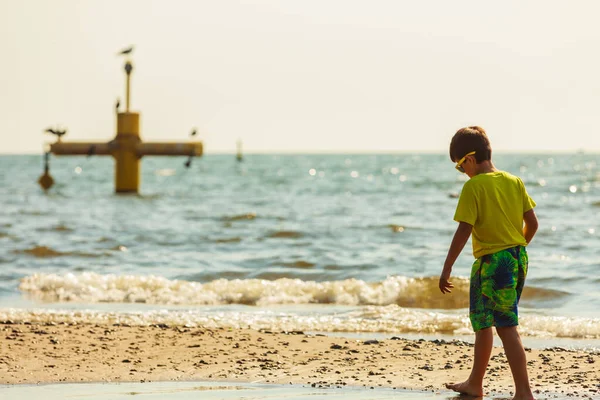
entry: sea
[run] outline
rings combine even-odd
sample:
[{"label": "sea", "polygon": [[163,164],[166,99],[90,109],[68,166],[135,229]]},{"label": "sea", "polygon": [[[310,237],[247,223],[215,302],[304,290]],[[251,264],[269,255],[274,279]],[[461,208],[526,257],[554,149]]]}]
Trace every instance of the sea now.
[{"label": "sea", "polygon": [[[217,327],[319,332],[335,335],[472,338],[468,315],[468,278],[473,260],[470,241],[457,261],[452,274],[454,292],[442,296],[437,282],[456,225],[452,218],[461,188],[468,177],[456,171],[447,154],[401,154],[309,154],[303,155],[247,154],[241,163],[232,155],[208,155],[195,159],[187,169],[182,158],[145,157],[141,162],[141,192],[135,196],[114,194],[114,162],[108,157],[51,157],[50,171],[57,184],[46,193],[36,183],[44,168],[42,155],[0,155],[0,321],[54,323],[94,323]],[[540,228],[529,248],[529,272],[520,306],[520,331],[527,342],[597,350],[600,343],[600,171],[598,155],[581,152],[569,154],[494,154],[495,166],[521,177],[536,205]]]}]

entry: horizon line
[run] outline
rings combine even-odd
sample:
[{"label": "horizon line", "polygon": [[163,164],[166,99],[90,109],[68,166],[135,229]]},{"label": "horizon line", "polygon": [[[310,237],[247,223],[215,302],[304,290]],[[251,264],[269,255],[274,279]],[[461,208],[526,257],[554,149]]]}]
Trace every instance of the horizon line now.
[{"label": "horizon line", "polygon": [[[425,154],[438,155],[447,154],[447,150],[370,150],[366,151],[354,150],[250,150],[242,153],[242,155],[386,155],[401,154],[405,155],[412,154]],[[589,150],[581,149],[547,150],[549,149],[535,150],[501,150],[493,150],[493,154],[545,154],[543,155],[556,154],[562,155],[569,154],[600,154],[600,149]],[[43,152],[4,152],[0,151],[0,156],[18,156],[43,155]],[[236,155],[238,151],[221,150],[202,154],[202,156],[219,155]],[[64,155],[60,157],[70,157]]]}]

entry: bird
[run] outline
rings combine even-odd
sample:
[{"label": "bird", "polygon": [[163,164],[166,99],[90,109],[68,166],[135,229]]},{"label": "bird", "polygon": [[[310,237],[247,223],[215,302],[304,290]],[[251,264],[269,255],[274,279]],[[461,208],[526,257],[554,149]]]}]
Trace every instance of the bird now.
[{"label": "bird", "polygon": [[116,55],[127,55],[131,54],[134,48],[134,46],[130,46],[130,47],[123,50]]},{"label": "bird", "polygon": [[196,136],[197,133],[197,129],[195,128],[191,131],[190,136],[192,137]]},{"label": "bird", "polygon": [[63,130],[48,128],[44,131],[47,133],[50,133],[56,136],[57,136],[58,140],[60,140],[62,136],[66,134],[67,130]]},{"label": "bird", "polygon": [[116,112],[119,113],[120,104],[120,100],[118,97],[115,105]]}]

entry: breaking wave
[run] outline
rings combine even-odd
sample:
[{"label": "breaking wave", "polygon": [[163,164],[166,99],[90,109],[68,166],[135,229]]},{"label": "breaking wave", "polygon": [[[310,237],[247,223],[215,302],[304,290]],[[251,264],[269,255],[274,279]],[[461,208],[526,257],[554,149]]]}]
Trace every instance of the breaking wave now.
[{"label": "breaking wave", "polygon": [[[117,275],[103,275],[87,272],[79,274],[36,274],[22,278],[19,289],[37,299],[54,302],[111,303],[139,303],[173,305],[211,305],[238,304],[260,306],[286,304],[393,305],[409,308],[434,309],[456,309],[468,307],[469,279],[457,277],[453,278],[454,287],[452,295],[440,295],[437,277],[416,278],[403,276],[392,276],[380,282],[368,282],[356,279],[319,282],[285,278],[273,280],[249,279],[219,279],[205,283],[169,279],[157,276]],[[569,294],[561,291],[526,286],[522,301],[524,306],[548,307],[565,298]]]}]

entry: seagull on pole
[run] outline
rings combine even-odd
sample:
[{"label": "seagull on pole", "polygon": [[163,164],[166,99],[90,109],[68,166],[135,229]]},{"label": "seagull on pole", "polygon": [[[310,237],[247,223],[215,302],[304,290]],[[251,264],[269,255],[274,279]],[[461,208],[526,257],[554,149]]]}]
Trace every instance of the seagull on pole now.
[{"label": "seagull on pole", "polygon": [[58,140],[60,141],[62,136],[66,134],[67,131],[63,129],[63,130],[48,128],[43,132],[54,134],[53,135],[57,136]]},{"label": "seagull on pole", "polygon": [[134,46],[130,46],[130,47],[123,50],[116,55],[127,55],[131,54],[134,48]]},{"label": "seagull on pole", "polygon": [[196,136],[197,133],[197,129],[195,128],[191,131],[190,136],[192,137]]}]

